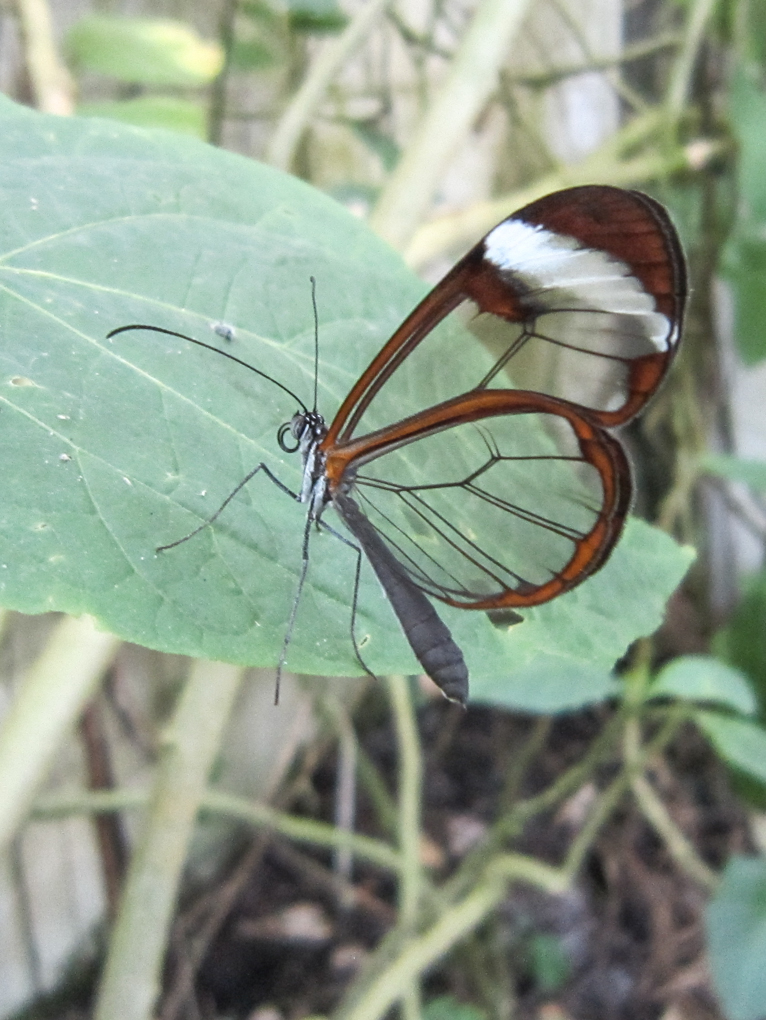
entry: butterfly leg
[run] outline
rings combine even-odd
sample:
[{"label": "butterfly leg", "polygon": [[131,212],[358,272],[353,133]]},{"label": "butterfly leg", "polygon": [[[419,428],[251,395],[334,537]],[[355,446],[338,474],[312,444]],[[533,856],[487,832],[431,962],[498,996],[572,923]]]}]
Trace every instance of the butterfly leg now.
[{"label": "butterfly leg", "polygon": [[306,518],[302,547],[302,562],[300,575],[290,614],[276,671],[274,704],[278,705],[282,672],[285,665],[288,649],[291,640],[299,604],[309,565],[309,546],[311,527],[316,521],[310,512]]},{"label": "butterfly leg", "polygon": [[258,472],[263,471],[268,478],[282,491],[296,500],[300,501],[300,496],[287,487],[284,483],[273,474],[263,461],[246,475],[230,493],[215,512],[199,526],[183,537],[171,543],[157,547],[155,551],[159,553],[173,548],[189,540],[214,522],[236,496],[255,476]]},{"label": "butterfly leg", "polygon": [[376,674],[366,665],[359,649],[356,634],[356,622],[358,602],[358,596],[363,556],[361,548],[326,523],[320,520],[316,523],[334,537],[342,542],[348,547],[353,550],[356,556],[356,563],[354,581],[352,593],[351,620],[351,638],[356,658],[363,669],[372,679],[379,680]]}]

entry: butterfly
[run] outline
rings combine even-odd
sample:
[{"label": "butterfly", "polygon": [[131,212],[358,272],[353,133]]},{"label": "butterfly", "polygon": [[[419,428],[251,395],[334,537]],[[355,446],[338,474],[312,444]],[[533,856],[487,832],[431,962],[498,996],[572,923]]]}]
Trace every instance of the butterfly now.
[{"label": "butterfly", "polygon": [[[374,570],[421,666],[450,700],[466,704],[469,675],[463,654],[430,600],[472,610],[512,612],[542,604],[576,587],[603,566],[617,542],[632,501],[632,472],[622,442],[610,431],[639,414],[660,385],[679,346],[687,291],[685,262],[678,236],[664,207],[646,194],[607,186],[582,186],[559,191],[533,202],[502,221],[471,249],[411,312],[357,379],[329,424],[317,409],[316,383],[312,409],[283,384],[273,379],[300,407],[277,432],[281,450],[301,453],[301,490],[293,493],[263,462],[254,468],[201,527],[161,550],[170,549],[213,522],[245,484],[260,472],[307,507],[302,570],[278,669],[283,667],[308,564],[310,530],[321,525],[358,550],[351,638],[362,666],[353,626],[362,550]],[[433,381],[433,402],[423,407],[422,394],[408,382],[413,372]],[[328,525],[324,514],[333,507],[355,542]],[[465,321],[462,330],[451,324],[456,315]],[[465,327],[479,339],[467,345]],[[108,335],[142,327],[123,326]],[[235,355],[212,348],[243,365]]]}]

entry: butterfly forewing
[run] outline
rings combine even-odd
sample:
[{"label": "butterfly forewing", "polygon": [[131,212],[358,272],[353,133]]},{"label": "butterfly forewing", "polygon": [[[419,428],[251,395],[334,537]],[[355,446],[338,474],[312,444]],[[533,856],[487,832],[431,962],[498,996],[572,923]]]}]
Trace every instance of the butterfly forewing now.
[{"label": "butterfly forewing", "polygon": [[345,441],[417,412],[423,407],[478,389],[517,387],[552,395],[591,410],[607,426],[621,423],[640,410],[666,371],[679,340],[685,287],[683,258],[674,231],[663,208],[645,195],[607,187],[582,187],[556,193],[526,207],[498,225],[458,263],[403,323],[353,388],[332,425],[329,442]]}]

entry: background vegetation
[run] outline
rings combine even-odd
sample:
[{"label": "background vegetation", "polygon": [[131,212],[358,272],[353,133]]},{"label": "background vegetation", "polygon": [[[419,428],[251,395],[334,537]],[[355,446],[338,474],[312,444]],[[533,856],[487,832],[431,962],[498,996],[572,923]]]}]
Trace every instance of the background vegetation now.
[{"label": "background vegetation", "polygon": [[[18,1],[0,14],[2,216],[3,496],[2,522],[4,717],[0,738],[1,944],[0,1008],[5,1016],[190,1017],[408,1017],[724,1017],[753,1020],[766,1015],[766,872],[762,812],[766,779],[766,574],[763,570],[766,470],[764,285],[766,266],[766,15],[757,0],[426,3],[228,0],[147,8]],[[471,658],[475,700],[464,715],[395,671],[412,668],[375,584],[364,580],[360,603],[385,685],[332,678],[356,671],[347,640],[348,598],[334,554],[318,546],[291,663],[306,673],[287,677],[279,710],[271,708],[274,664],[295,580],[301,514],[249,496],[230,521],[233,534],[261,532],[268,556],[240,562],[261,615],[248,630],[241,602],[225,586],[219,549],[191,543],[161,575],[139,564],[162,528],[176,534],[194,500],[236,484],[285,412],[223,367],[128,339],[117,360],[95,346],[111,326],[146,320],[186,331],[219,325],[278,376],[311,373],[300,348],[263,353],[254,338],[311,337],[306,278],[319,275],[323,381],[330,404],[424,289],[394,255],[335,202],[350,209],[430,280],[504,215],[540,194],[583,181],[644,188],[668,204],[686,245],[693,289],[683,354],[650,412],[626,433],[640,490],[636,512],[661,530],[634,521],[610,566],[582,590],[507,630],[465,613],[450,618]],[[323,194],[221,150],[260,160],[315,185]],[[157,613],[152,591],[182,602],[173,618]],[[248,543],[231,541],[230,558],[245,557]]]}]

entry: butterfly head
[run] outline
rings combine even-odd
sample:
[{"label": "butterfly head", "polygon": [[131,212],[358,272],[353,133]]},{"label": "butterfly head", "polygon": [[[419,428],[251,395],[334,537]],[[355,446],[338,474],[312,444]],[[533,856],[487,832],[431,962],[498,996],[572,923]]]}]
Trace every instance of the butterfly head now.
[{"label": "butterfly head", "polygon": [[[315,411],[307,411],[303,410],[295,413],[289,422],[283,423],[278,432],[278,443],[283,452],[292,453],[300,450],[304,457],[310,447],[318,445],[327,434],[327,425],[322,415]],[[293,442],[287,437],[292,437]]]}]

